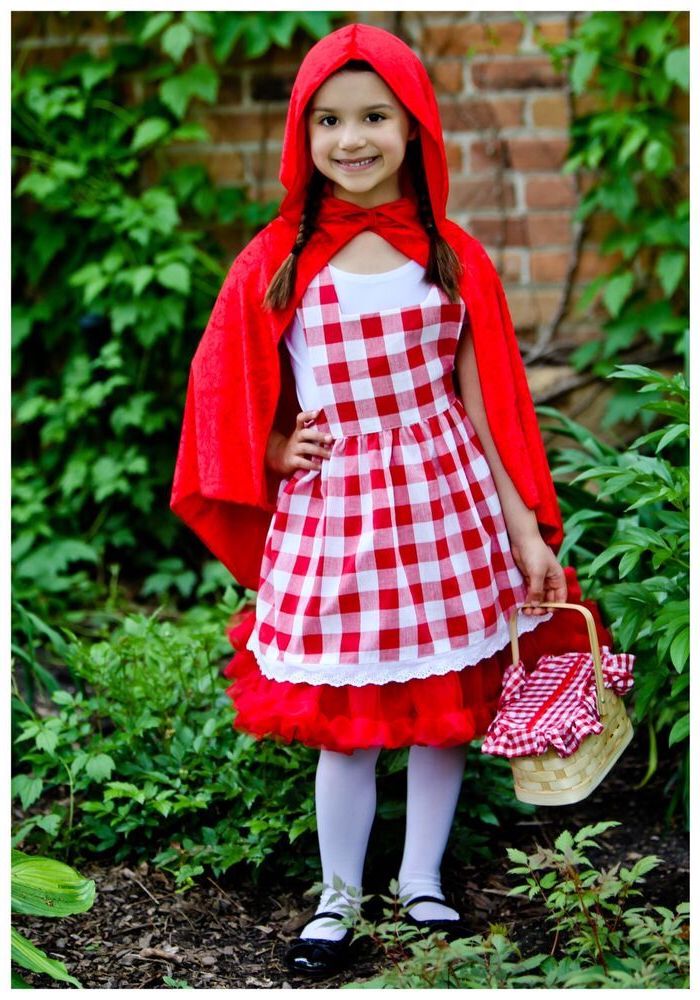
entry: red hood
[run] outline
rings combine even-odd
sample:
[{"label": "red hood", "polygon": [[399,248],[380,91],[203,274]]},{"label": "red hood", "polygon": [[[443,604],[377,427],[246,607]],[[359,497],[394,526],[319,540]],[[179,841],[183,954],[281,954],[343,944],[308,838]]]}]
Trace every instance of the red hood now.
[{"label": "red hood", "polygon": [[448,192],[448,171],[438,108],[431,81],[419,58],[402,40],[382,29],[362,24],[352,24],[331,33],[313,46],[301,64],[292,91],[284,137],[279,178],[288,192],[279,211],[291,224],[298,224],[312,167],[305,116],[306,108],[315,91],[337,70],[350,59],[361,59],[370,63],[376,72],[418,122],[425,169],[434,217],[438,227],[445,217]]}]

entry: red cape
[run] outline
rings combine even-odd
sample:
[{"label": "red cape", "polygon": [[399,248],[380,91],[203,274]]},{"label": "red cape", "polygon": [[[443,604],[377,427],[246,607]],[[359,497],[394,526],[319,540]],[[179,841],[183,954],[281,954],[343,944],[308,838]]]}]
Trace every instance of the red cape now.
[{"label": "red cape", "polygon": [[237,257],[225,281],[192,362],[170,505],[242,585],[257,591],[264,542],[275,505],[279,480],[265,465],[266,444],[273,424],[286,434],[292,432],[299,407],[291,371],[281,339],[310,281],[347,241],[366,228],[377,232],[407,257],[426,264],[429,244],[404,177],[401,198],[368,210],[329,195],[324,197],[316,231],[299,257],[294,294],[285,310],[273,311],[261,307],[269,282],[295,242],[307,184],[312,168],[305,132],[304,111],[311,96],[327,77],[349,59],[368,60],[418,122],[422,154],[436,226],[458,255],[463,269],[459,290],[467,308],[487,418],[501,460],[525,504],[535,511],[543,538],[556,550],[562,541],[561,517],[525,373],[500,280],[481,244],[445,216],[448,191],[448,174],[437,102],[425,68],[409,47],[385,30],[356,23],[334,32],[314,45],[302,63],[292,92],[283,145],[280,178],[288,192],[277,217],[258,234]]}]

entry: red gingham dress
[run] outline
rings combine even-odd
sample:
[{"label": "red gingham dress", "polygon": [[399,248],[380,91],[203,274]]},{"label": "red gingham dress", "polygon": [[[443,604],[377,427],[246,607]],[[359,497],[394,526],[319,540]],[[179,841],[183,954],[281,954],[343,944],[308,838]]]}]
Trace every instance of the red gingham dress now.
[{"label": "red gingham dress", "polygon": [[[330,270],[326,265],[309,285],[298,308],[322,405],[314,427],[333,436],[331,455],[313,470],[300,469],[281,482],[264,549],[254,624],[246,645],[256,661],[233,672],[239,679],[230,692],[238,710],[236,726],[259,735],[276,735],[345,751],[361,745],[456,744],[483,733],[494,715],[507,658],[499,655],[508,642],[508,611],[525,598],[526,586],[512,558],[500,504],[483,450],[452,381],[455,355],[466,311],[463,301],[453,304],[436,284],[421,304],[362,314],[342,314]],[[519,617],[519,631],[535,629],[546,617]]]}]

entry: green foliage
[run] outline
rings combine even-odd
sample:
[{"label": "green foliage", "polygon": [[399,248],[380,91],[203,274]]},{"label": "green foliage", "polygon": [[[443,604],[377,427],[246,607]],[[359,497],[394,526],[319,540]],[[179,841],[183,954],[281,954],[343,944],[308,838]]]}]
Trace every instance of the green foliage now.
[{"label": "green foliage", "polygon": [[[682,353],[686,351],[684,338],[689,325],[688,304],[689,201],[682,195],[683,166],[678,157],[678,129],[681,122],[673,100],[679,91],[688,91],[689,49],[679,43],[678,12],[627,12],[601,11],[586,15],[569,39],[553,44],[542,42],[558,69],[566,63],[573,94],[584,94],[595,102],[595,110],[577,115],[571,125],[571,144],[564,171],[587,171],[591,181],[575,214],[580,221],[602,212],[613,221],[600,249],[603,254],[619,254],[620,261],[611,272],[592,281],[577,304],[584,313],[599,296],[609,316],[600,339],[584,343],[571,358],[578,369],[590,368],[605,376],[625,352],[647,342]],[[634,418],[634,409],[625,398],[616,400],[607,415],[607,423]]]},{"label": "green foliage", "polygon": [[573,441],[576,447],[556,449],[550,456],[565,523],[565,542],[560,555],[574,561],[583,580],[588,576],[590,596],[601,602],[618,648],[636,654],[632,707],[636,722],[648,722],[651,747],[647,780],[657,767],[657,738],[662,733],[667,747],[681,746],[682,762],[671,791],[669,810],[689,806],[689,570],[690,548],[689,517],[689,388],[682,373],[669,377],[638,365],[618,366],[610,377],[637,382],[637,412],[663,418],[660,425],[636,438],[623,452],[601,442],[587,429],[547,407],[538,412],[554,421],[545,428]]},{"label": "green foliage", "polygon": [[[288,47],[300,34],[320,38],[342,12],[105,12],[107,42],[102,53],[78,52],[55,69],[37,65],[27,68],[21,49],[12,72],[13,282],[13,558],[17,601],[48,622],[66,607],[95,605],[104,585],[105,566],[128,561],[130,578],[142,576],[170,557],[184,534],[175,517],[165,516],[189,364],[228,265],[214,234],[235,226],[244,241],[276,213],[277,204],[256,204],[238,184],[214,187],[203,165],[184,164],[176,158],[181,144],[208,140],[207,130],[193,116],[216,102],[225,63],[233,57],[258,58],[274,45]],[[194,583],[181,574],[176,585],[180,596],[191,593]]]},{"label": "green foliage", "polygon": [[[12,849],[11,870],[11,908],[13,913],[48,917],[53,919],[89,910],[94,903],[95,893],[95,882],[84,878],[72,868],[51,858],[32,856]],[[80,988],[80,982],[69,974],[63,962],[50,958],[12,927],[11,936],[11,961],[30,971],[49,975],[54,979]],[[12,988],[27,988],[28,984],[18,975],[12,972]]]},{"label": "green foliage", "polygon": [[627,906],[629,898],[642,895],[637,886],[644,883],[644,876],[663,862],[653,856],[641,857],[630,869],[617,863],[608,869],[596,870],[584,851],[599,846],[594,838],[617,823],[607,821],[583,828],[573,835],[565,830],[557,838],[553,849],[538,848],[531,854],[508,848],[508,858],[517,864],[508,872],[525,878],[510,893],[541,899],[553,937],[551,953],[524,954],[503,925],[492,924],[487,932],[447,943],[442,932],[428,934],[406,923],[396,881],[390,885],[391,895],[380,897],[384,904],[382,920],[373,923],[361,917],[357,924],[357,936],[371,939],[391,963],[385,972],[369,980],[353,983],[343,988],[469,988],[505,989],[520,988],[688,988],[689,972],[688,903],[681,903],[674,912],[665,907]]}]

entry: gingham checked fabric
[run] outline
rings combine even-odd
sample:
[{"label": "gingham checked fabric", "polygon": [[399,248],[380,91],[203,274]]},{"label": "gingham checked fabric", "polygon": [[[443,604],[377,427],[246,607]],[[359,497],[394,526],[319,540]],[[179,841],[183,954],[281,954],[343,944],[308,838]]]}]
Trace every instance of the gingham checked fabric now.
[{"label": "gingham checked fabric", "polygon": [[[332,453],[318,469],[298,470],[281,484],[263,555],[256,609],[256,624],[247,645],[255,654],[263,674],[271,679],[335,685],[380,684],[445,673],[491,656],[508,641],[507,613],[524,598],[526,587],[513,559],[499,501],[483,450],[451,381],[455,355],[466,310],[463,302],[451,303],[436,285],[421,305],[354,315],[342,314],[328,266],[308,285],[299,312],[323,406],[314,426],[333,435]],[[519,626],[525,632],[546,619],[522,616]]]},{"label": "gingham checked fabric", "polygon": [[[483,753],[507,757],[538,755],[553,747],[561,758],[571,756],[587,735],[603,732],[603,726],[598,715],[592,653],[576,653],[540,657],[534,670],[528,675],[521,661],[508,667],[504,674],[498,712],[488,729],[481,748]],[[621,696],[633,686],[634,654],[612,654],[605,645],[600,652],[604,686]]]}]

